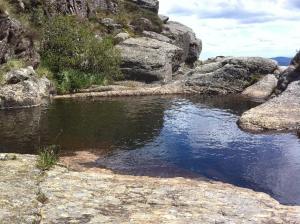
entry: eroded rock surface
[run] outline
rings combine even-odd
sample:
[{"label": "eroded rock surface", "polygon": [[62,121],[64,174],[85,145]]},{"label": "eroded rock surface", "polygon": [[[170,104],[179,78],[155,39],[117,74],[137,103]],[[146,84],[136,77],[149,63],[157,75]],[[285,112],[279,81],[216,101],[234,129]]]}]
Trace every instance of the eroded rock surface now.
[{"label": "eroded rock surface", "polygon": [[187,79],[186,85],[193,90],[198,93],[205,94],[224,94],[239,93],[243,91],[251,82],[253,78],[258,75],[263,76],[263,75],[272,74],[276,70],[278,66],[276,62],[270,59],[263,58],[257,57],[235,57],[221,58],[219,57],[214,60],[210,60],[196,68]]},{"label": "eroded rock surface", "polygon": [[12,71],[6,74],[4,78],[4,85],[0,86],[0,109],[11,108],[20,108],[37,106],[41,104],[45,98],[49,97],[51,89],[51,85],[50,81],[46,78],[38,78],[35,72],[31,66],[26,68]]},{"label": "eroded rock surface", "polygon": [[248,111],[243,114],[239,120],[239,125],[244,129],[252,131],[277,130],[296,130],[300,125],[300,81],[297,81],[290,84],[287,89],[282,94],[277,97],[271,99],[265,103]]},{"label": "eroded rock surface", "polygon": [[35,156],[24,156],[26,155],[18,156],[6,155],[0,153],[0,224],[22,223],[26,224],[37,223],[40,221],[40,205],[37,199],[38,193],[39,191],[38,184],[40,176],[40,171],[35,168]]},{"label": "eroded rock surface", "polygon": [[165,179],[114,174],[104,170],[80,172],[71,171],[57,166],[43,176],[35,167],[35,157],[21,155],[17,155],[16,160],[0,160],[0,172],[2,180],[0,184],[0,216],[2,224],[19,223],[113,223],[254,223],[300,223],[300,206],[283,206],[267,195],[249,190],[218,182],[210,182],[202,180],[193,180],[181,178]]},{"label": "eroded rock surface", "polygon": [[242,93],[244,96],[260,100],[264,100],[268,98],[273,92],[277,86],[278,81],[274,74],[269,74],[264,77],[256,83],[253,85],[245,89]]},{"label": "eroded rock surface", "polygon": [[157,81],[162,81],[164,82],[171,81],[173,72],[175,70],[179,67],[183,53],[182,49],[174,45],[159,41],[151,38],[142,37],[140,38],[131,38],[126,40],[117,46],[121,53],[122,60],[121,69],[124,74],[126,79],[142,81],[150,82]]}]

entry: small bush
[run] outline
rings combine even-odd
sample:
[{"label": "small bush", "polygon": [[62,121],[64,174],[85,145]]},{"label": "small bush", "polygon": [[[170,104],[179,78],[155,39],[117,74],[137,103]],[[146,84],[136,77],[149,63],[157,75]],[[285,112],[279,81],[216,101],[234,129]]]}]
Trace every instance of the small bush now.
[{"label": "small bush", "polygon": [[66,70],[59,74],[58,77],[57,90],[59,94],[73,93],[76,92],[81,89],[86,88],[92,85],[101,85],[105,84],[106,79],[105,78],[100,76],[96,76],[92,74],[84,73],[77,70],[73,70],[69,69],[71,70]]},{"label": "small bush", "polygon": [[53,146],[48,146],[40,149],[38,154],[37,167],[42,170],[49,170],[52,166],[56,165],[59,159],[59,147],[55,145],[51,145]]}]

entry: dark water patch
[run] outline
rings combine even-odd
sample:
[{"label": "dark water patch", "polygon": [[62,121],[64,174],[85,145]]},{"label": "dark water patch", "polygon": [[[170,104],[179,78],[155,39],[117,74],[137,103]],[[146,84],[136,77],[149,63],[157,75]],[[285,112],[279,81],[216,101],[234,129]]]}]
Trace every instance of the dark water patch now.
[{"label": "dark water patch", "polygon": [[139,97],[135,98],[123,98],[75,101],[71,100],[56,101],[47,108],[36,108],[27,110],[5,111],[0,111],[0,152],[35,153],[39,145],[58,144],[62,146],[64,154],[70,154],[82,150],[95,152],[100,155],[95,164],[100,167],[104,167],[123,174],[168,177],[180,176],[187,177],[205,177],[268,193],[282,203],[289,204],[300,204],[300,141],[295,135],[283,133],[279,134],[253,134],[244,132],[237,127],[236,122],[240,114],[258,104],[238,97]]}]

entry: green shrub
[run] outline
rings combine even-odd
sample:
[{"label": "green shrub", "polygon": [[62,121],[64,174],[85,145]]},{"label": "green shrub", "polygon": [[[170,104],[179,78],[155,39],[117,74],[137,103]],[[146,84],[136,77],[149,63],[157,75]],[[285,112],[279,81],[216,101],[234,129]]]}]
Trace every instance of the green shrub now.
[{"label": "green shrub", "polygon": [[81,89],[86,88],[94,84],[97,85],[101,85],[105,84],[105,80],[106,80],[104,77],[98,76],[92,74],[84,73],[80,71],[76,70],[73,70],[69,69],[71,70],[66,70],[60,73],[57,77],[58,81],[57,86],[57,90],[59,94],[73,93],[76,92]]},{"label": "green shrub", "polygon": [[56,165],[59,159],[59,147],[55,145],[51,145],[51,146],[44,147],[39,150],[38,158],[37,163],[37,167],[42,170],[49,170],[52,166]]},{"label": "green shrub", "polygon": [[58,85],[62,87],[63,90],[74,90],[85,87],[88,84],[97,84],[98,81],[106,79],[109,80],[117,79],[120,75],[120,53],[114,47],[112,38],[105,38],[102,40],[97,39],[87,24],[83,21],[79,22],[76,18],[69,16],[59,16],[49,20],[43,30],[43,37],[41,49],[42,62],[54,73],[54,77],[57,81]]}]

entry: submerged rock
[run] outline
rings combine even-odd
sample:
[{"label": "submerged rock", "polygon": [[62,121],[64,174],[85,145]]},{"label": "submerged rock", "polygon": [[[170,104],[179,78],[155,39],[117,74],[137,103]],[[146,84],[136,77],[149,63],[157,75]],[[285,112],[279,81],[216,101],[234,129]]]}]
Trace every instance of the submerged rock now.
[{"label": "submerged rock", "polygon": [[256,83],[253,85],[245,89],[242,93],[242,95],[252,98],[257,99],[263,100],[268,98],[272,94],[276,87],[278,81],[275,75],[269,74],[264,77]]},{"label": "submerged rock", "polygon": [[51,89],[51,85],[50,81],[46,78],[38,78],[34,71],[32,67],[12,71],[5,75],[5,84],[2,86],[0,86],[0,109],[11,108],[20,108],[37,106],[41,104],[45,98],[49,97]]},{"label": "submerged rock", "polygon": [[271,99],[265,103],[246,112],[242,115],[238,122],[241,128],[251,131],[277,130],[296,130],[300,125],[300,81],[297,81],[290,84],[286,90],[282,94],[277,97]]},{"label": "submerged rock", "polygon": [[117,46],[121,53],[122,60],[121,69],[126,79],[133,80],[143,81],[147,82],[160,81],[164,82],[171,81],[172,77],[172,73],[179,67],[183,53],[182,49],[174,45],[159,41],[151,38],[142,37],[140,38],[131,38],[126,40]]},{"label": "submerged rock", "polygon": [[212,94],[222,94],[239,93],[243,91],[252,81],[255,76],[259,75],[263,75],[272,74],[277,68],[277,63],[271,59],[267,59],[258,57],[229,57],[225,58],[218,58],[217,62],[216,60],[211,60],[200,66],[195,69],[190,77],[187,77],[186,85],[190,88],[199,93]]}]

